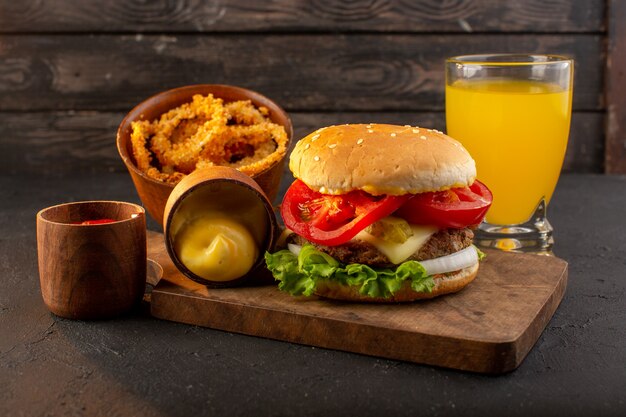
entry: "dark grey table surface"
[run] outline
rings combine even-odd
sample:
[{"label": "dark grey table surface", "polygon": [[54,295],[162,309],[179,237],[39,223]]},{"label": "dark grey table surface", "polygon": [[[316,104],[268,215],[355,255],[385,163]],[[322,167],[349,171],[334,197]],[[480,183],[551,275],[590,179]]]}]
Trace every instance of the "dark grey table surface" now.
[{"label": "dark grey table surface", "polygon": [[184,416],[217,415],[275,416],[388,415],[499,415],[626,416],[626,178],[589,175],[563,175],[548,213],[556,232],[556,254],[569,262],[569,283],[563,302],[527,358],[516,371],[500,376],[486,376],[285,343],[152,319],[145,304],[126,317],[107,321],[83,322],[57,318],[46,310],[39,292],[34,214],[41,208],[62,202],[92,199],[138,200],[128,175],[110,174],[94,177],[55,179],[0,177],[0,188],[3,192],[0,215],[0,416],[110,415],[115,416],[153,415]]}]

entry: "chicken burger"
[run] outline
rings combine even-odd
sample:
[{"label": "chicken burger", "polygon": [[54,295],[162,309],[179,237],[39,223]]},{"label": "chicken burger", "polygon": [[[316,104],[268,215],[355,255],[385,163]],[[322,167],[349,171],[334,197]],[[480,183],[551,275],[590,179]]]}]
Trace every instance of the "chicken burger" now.
[{"label": "chicken burger", "polygon": [[281,214],[286,228],[285,249],[265,256],[267,266],[279,284],[280,289],[294,295],[316,295],[341,300],[375,302],[403,302],[429,298],[461,290],[476,277],[482,253],[472,244],[473,228],[481,222],[491,204],[492,196],[488,188],[477,180],[474,160],[460,143],[438,131],[419,127],[378,124],[349,124],[321,128],[299,141],[291,154],[289,166],[296,180],[286,192],[281,207]]}]

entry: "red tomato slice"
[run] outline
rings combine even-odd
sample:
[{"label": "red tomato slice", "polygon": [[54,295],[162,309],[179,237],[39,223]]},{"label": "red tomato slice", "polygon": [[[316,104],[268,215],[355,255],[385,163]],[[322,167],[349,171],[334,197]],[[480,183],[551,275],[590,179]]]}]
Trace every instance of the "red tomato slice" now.
[{"label": "red tomato slice", "polygon": [[395,213],[412,224],[433,225],[443,228],[462,228],[479,224],[483,219],[492,202],[492,193],[484,184],[477,180],[469,187],[452,189],[447,191],[423,193],[415,195]]},{"label": "red tomato slice", "polygon": [[363,229],[381,218],[390,215],[406,202],[412,196],[388,196],[378,197],[370,195],[362,191],[355,191],[341,195],[327,195],[312,190],[301,181],[297,179],[286,192],[281,207],[281,214],[286,227],[310,241],[329,246],[334,246],[342,244],[350,240]]}]

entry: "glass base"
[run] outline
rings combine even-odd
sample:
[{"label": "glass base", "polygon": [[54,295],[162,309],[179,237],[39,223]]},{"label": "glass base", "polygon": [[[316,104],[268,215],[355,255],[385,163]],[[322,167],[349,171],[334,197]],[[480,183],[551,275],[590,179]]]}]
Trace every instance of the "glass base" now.
[{"label": "glass base", "polygon": [[475,231],[474,244],[481,248],[499,249],[505,251],[531,253],[535,254],[553,256],[552,249],[554,244],[554,240],[552,235],[553,229],[546,217],[546,205],[544,200],[542,200],[530,220],[526,223],[514,225],[495,225],[485,222],[481,223]]}]

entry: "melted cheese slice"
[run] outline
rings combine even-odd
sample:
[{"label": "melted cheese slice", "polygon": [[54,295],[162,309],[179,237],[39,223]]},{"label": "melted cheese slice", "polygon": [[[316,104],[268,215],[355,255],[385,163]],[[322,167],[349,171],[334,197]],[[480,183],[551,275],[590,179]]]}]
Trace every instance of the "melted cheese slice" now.
[{"label": "melted cheese slice", "polygon": [[376,237],[364,231],[359,232],[354,239],[365,241],[376,247],[382,253],[394,264],[400,264],[419,250],[434,233],[438,231],[437,227],[411,225],[410,226],[413,232],[413,236],[409,237],[404,243],[399,243],[389,242]]}]

